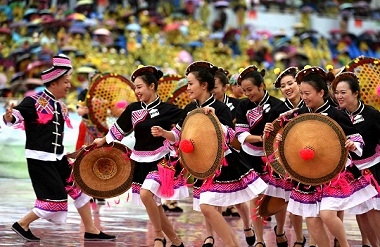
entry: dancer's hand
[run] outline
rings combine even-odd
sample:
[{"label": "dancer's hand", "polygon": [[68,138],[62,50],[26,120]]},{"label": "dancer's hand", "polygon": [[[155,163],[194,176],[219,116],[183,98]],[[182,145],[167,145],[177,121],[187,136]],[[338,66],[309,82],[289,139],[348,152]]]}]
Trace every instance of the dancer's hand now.
[{"label": "dancer's hand", "polygon": [[274,127],[272,123],[266,123],[264,129],[264,133],[268,133],[274,130]]},{"label": "dancer's hand", "polygon": [[93,142],[92,144],[96,144],[98,147],[104,145],[106,142],[106,138],[104,137],[102,138],[96,138]]},{"label": "dancer's hand", "polygon": [[13,116],[12,114],[14,105],[13,103],[6,109],[6,113],[3,116],[5,122],[9,123],[13,121]]},{"label": "dancer's hand", "polygon": [[354,151],[356,148],[355,143],[351,140],[346,140],[345,144],[345,148],[346,148],[350,151]]},{"label": "dancer's hand", "polygon": [[155,137],[160,137],[164,135],[166,131],[166,129],[165,131],[162,127],[158,126],[153,126],[151,129],[151,134]]},{"label": "dancer's hand", "polygon": [[275,138],[277,142],[281,142],[282,140],[282,134],[278,133]]},{"label": "dancer's hand", "polygon": [[215,114],[215,109],[212,107],[207,106],[203,108],[205,114],[211,113],[210,112]]}]

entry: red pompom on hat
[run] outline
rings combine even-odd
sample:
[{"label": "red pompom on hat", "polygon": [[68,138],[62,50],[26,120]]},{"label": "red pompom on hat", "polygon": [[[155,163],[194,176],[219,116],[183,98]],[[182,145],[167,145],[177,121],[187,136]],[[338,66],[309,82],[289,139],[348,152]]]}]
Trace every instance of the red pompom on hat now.
[{"label": "red pompom on hat", "polygon": [[181,140],[179,144],[179,146],[180,150],[186,153],[191,153],[194,149],[193,142],[192,144],[191,140]]},{"label": "red pompom on hat", "polygon": [[307,147],[305,148],[300,150],[299,154],[302,159],[308,161],[306,160],[310,160],[313,159],[315,154],[313,149],[309,147]]}]

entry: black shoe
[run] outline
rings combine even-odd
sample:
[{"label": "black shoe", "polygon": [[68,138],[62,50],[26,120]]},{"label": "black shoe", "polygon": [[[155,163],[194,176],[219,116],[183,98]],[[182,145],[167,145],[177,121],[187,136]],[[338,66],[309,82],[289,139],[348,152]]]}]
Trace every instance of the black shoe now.
[{"label": "black shoe", "polygon": [[237,212],[232,210],[236,210],[234,206],[230,206],[228,207],[227,207],[225,211],[222,212],[222,215],[225,216],[240,217],[240,214]]},{"label": "black shoe", "polygon": [[240,215],[237,210],[236,207],[232,206],[233,207],[230,207],[231,212],[231,216],[234,217],[240,217]]},{"label": "black shoe", "polygon": [[228,206],[225,211],[222,211],[222,216],[230,216],[231,214],[232,213],[230,208]]},{"label": "black shoe", "polygon": [[266,247],[265,243],[261,242],[257,242],[254,246],[256,247],[257,245],[261,245],[262,247]]},{"label": "black shoe", "polygon": [[106,234],[102,232],[101,232],[98,234],[96,234],[85,232],[84,236],[84,240],[87,241],[106,241],[115,240],[116,238],[115,236]]},{"label": "black shoe", "polygon": [[162,209],[163,207],[164,211],[169,211],[169,207],[164,204],[162,204]]},{"label": "black shoe", "polygon": [[184,245],[182,241],[181,244],[177,246],[176,245],[172,245],[169,247],[184,247]]},{"label": "black shoe", "polygon": [[20,226],[18,222],[16,222],[12,225],[11,229],[15,232],[21,237],[25,240],[31,242],[36,242],[40,241],[40,238],[34,236],[30,230],[29,228],[28,231],[26,231]]},{"label": "black shoe", "polygon": [[183,211],[183,209],[179,207],[175,207],[173,208],[169,208],[169,212],[182,213]]},{"label": "black shoe", "polygon": [[205,238],[204,242],[208,239],[212,239],[212,243],[205,243],[201,246],[204,247],[213,247],[214,245],[215,240],[214,240],[213,236],[209,236]]},{"label": "black shoe", "polygon": [[105,205],[106,201],[107,200],[103,199],[96,198],[97,204],[101,205]]},{"label": "black shoe", "polygon": [[178,203],[176,202],[172,202],[174,203],[170,203],[169,205],[162,204],[162,206],[165,212],[166,211],[176,213],[182,213],[183,211],[183,209],[179,207],[178,208]]},{"label": "black shoe", "polygon": [[295,242],[293,246],[294,247],[296,247],[296,245],[302,245],[300,246],[304,247],[306,243],[306,239],[307,238],[303,237],[303,242]]},{"label": "black shoe", "polygon": [[163,239],[159,238],[155,238],[154,241],[158,241],[162,242],[163,246],[164,247],[166,246],[166,240],[164,237]]},{"label": "black shoe", "polygon": [[247,244],[250,246],[254,245],[254,244],[256,240],[255,232],[254,232],[252,228],[247,228],[249,229],[244,229],[244,232],[252,231],[254,235],[253,236],[245,237]]},{"label": "black shoe", "polygon": [[[276,243],[278,247],[288,247],[288,241],[286,237],[285,232],[281,234],[277,234],[277,224],[274,228],[274,230],[276,237]],[[285,237],[286,239],[286,241],[282,242],[277,242],[277,238],[280,237]]]}]

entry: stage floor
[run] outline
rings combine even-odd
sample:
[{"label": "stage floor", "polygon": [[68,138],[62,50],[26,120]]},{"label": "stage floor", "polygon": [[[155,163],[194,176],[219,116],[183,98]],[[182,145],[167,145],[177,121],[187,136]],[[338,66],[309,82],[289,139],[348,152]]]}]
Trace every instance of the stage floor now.
[{"label": "stage floor", "polygon": [[[120,202],[116,199],[107,199],[105,205],[97,205],[93,210],[93,216],[97,227],[107,233],[117,235],[117,240],[112,242],[87,242],[83,241],[83,237],[84,229],[79,216],[73,205],[72,201],[70,201],[68,219],[66,224],[58,226],[44,220],[38,220],[31,224],[31,228],[34,234],[42,239],[40,243],[26,242],[17,235],[10,229],[12,224],[21,218],[33,208],[35,196],[29,179],[0,179],[0,196],[1,200],[0,207],[0,246],[50,246],[48,247],[69,246],[103,247],[122,246],[153,246],[154,234],[153,228],[149,220],[144,208],[132,205],[131,202],[127,202],[127,194],[120,196]],[[203,240],[206,236],[205,230],[204,219],[201,213],[192,210],[192,200],[189,198],[179,202],[180,206],[184,209],[184,212],[179,214],[169,213],[169,218],[186,246],[202,246]],[[353,246],[361,246],[360,233],[354,216],[346,214],[344,221],[350,245]],[[241,246],[246,246],[243,230],[242,222],[239,218],[233,217],[225,217],[241,242]],[[267,247],[276,246],[273,228],[276,224],[274,219],[265,226],[265,240]],[[292,230],[289,219],[287,219],[286,226],[286,234],[289,241],[289,246],[293,246],[295,240],[295,236]],[[215,246],[223,246],[219,238],[215,237],[216,242]],[[305,222],[304,224],[304,236],[308,238]],[[171,246],[168,242],[167,246]]]}]

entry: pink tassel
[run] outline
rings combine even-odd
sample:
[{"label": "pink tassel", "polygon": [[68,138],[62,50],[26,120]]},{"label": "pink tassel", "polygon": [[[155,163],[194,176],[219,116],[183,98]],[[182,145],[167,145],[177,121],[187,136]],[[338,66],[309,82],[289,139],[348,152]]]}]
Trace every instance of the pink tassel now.
[{"label": "pink tassel", "polygon": [[363,173],[364,178],[375,187],[378,192],[379,194],[380,192],[380,187],[378,183],[371,172],[370,171],[366,169]]},{"label": "pink tassel", "polygon": [[93,210],[97,209],[95,208],[97,207],[95,202],[93,201],[94,202],[90,203],[90,205],[92,209]]},{"label": "pink tassel", "polygon": [[266,220],[269,218],[267,217],[266,217],[262,219],[262,222],[263,226],[266,226],[268,223]]},{"label": "pink tassel", "polygon": [[274,147],[278,147],[279,145],[279,141],[277,141],[274,143]]},{"label": "pink tassel", "polygon": [[260,198],[261,199],[257,200],[257,206],[260,206],[262,202],[263,198],[264,197]]},{"label": "pink tassel", "polygon": [[124,154],[121,155],[126,159],[124,160],[131,160],[130,157],[130,153],[126,153]]},{"label": "pink tassel", "polygon": [[37,122],[41,124],[45,124],[50,121],[52,120],[53,116],[53,114],[45,114],[41,112],[37,112],[38,116]]},{"label": "pink tassel", "polygon": [[112,149],[113,146],[109,146],[111,147],[104,147],[104,150],[108,151]]},{"label": "pink tassel", "polygon": [[67,185],[65,188],[66,191],[68,192],[72,190],[72,186],[71,185]]},{"label": "pink tassel", "polygon": [[67,128],[73,129],[73,125],[72,127],[71,122],[69,118],[67,118],[65,119],[66,125],[69,127]]},{"label": "pink tassel", "polygon": [[228,166],[228,163],[224,157],[222,161],[222,166]]},{"label": "pink tassel", "polygon": [[270,177],[273,177],[273,168],[272,170],[270,165],[267,165],[269,171]]},{"label": "pink tassel", "polygon": [[206,190],[212,185],[215,174],[214,176],[205,180],[202,185],[203,189]]},{"label": "pink tassel", "polygon": [[127,203],[129,200],[130,195],[129,192],[128,192],[126,200]]},{"label": "pink tassel", "polygon": [[297,192],[299,189],[299,187],[300,183],[298,183],[296,187]]},{"label": "pink tassel", "polygon": [[266,164],[268,162],[268,158],[264,156],[261,157],[261,158],[264,163]]},{"label": "pink tassel", "polygon": [[268,156],[268,161],[270,162],[274,162],[275,160],[275,153],[273,153]]},{"label": "pink tassel", "polygon": [[317,186],[316,189],[317,192],[320,193],[322,192],[322,190],[321,186]]},{"label": "pink tassel", "polygon": [[119,204],[120,202],[120,197],[118,197],[118,198],[114,200],[115,204]]},{"label": "pink tassel", "polygon": [[332,189],[335,190],[342,190],[345,194],[349,193],[349,192],[351,188],[350,184],[348,182],[345,177],[346,174],[343,172],[340,176],[332,181],[330,186],[327,187],[328,190]]},{"label": "pink tassel", "polygon": [[222,146],[224,151],[228,150],[228,145],[227,147],[226,143],[222,143],[224,144]]},{"label": "pink tassel", "polygon": [[252,220],[256,221],[258,218],[257,214],[257,210],[256,209],[252,209],[251,216]]},{"label": "pink tassel", "polygon": [[160,189],[160,193],[165,196],[169,197],[173,196],[174,192],[174,177],[175,171],[174,166],[173,166],[164,159],[158,164],[158,170],[161,183]]},{"label": "pink tassel", "polygon": [[218,169],[215,173],[216,177],[220,177],[219,176],[221,173],[220,169],[219,171]]},{"label": "pink tassel", "polygon": [[350,167],[353,167],[354,163],[353,164],[352,159],[353,158],[349,157],[350,161]]},{"label": "pink tassel", "polygon": [[252,220],[257,221],[258,218],[256,214],[254,214],[251,216]]},{"label": "pink tassel", "polygon": [[339,179],[338,180],[338,184],[340,189],[346,194],[350,192],[351,187],[347,180],[345,178],[341,178]]},{"label": "pink tassel", "polygon": [[73,178],[73,174],[71,173],[69,177],[66,181],[68,182],[66,183],[70,183],[74,181]]},{"label": "pink tassel", "polygon": [[74,163],[71,159],[68,159],[68,163],[70,167],[73,167]]}]

